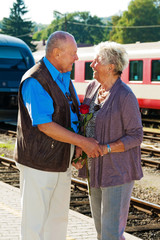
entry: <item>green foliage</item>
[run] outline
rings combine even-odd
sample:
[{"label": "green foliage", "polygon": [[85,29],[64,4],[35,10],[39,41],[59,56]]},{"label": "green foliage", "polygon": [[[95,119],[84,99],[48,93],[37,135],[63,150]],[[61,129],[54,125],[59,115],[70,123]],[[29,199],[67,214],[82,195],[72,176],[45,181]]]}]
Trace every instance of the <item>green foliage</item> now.
[{"label": "green foliage", "polygon": [[0,30],[2,27],[2,21],[0,21]]},{"label": "green foliage", "polygon": [[43,30],[39,31],[38,31],[34,33],[32,39],[36,41],[40,41],[42,38],[42,34]]},{"label": "green foliage", "polygon": [[160,39],[160,27],[152,27],[160,24],[160,0],[131,0],[127,11],[124,11],[121,15],[103,19],[99,18],[96,16],[91,16],[89,12],[77,12],[64,14],[54,11],[53,15],[54,19],[50,25],[46,28],[34,34],[34,40],[47,40],[50,34],[55,31],[60,30],[68,31],[73,34],[78,44],[96,44],[102,41],[110,40],[111,41],[115,41],[121,43],[132,43],[138,41],[142,42],[159,41]]},{"label": "green foliage", "polygon": [[112,30],[109,31],[109,40],[115,41],[116,42],[121,42],[119,41],[118,41],[119,31],[115,30],[117,29],[113,27],[116,26],[117,26],[119,21],[121,18],[120,16],[112,16],[110,24],[107,25],[110,26]]},{"label": "green foliage", "polygon": [[88,13],[90,12],[77,12],[65,14],[61,14],[55,11],[54,12],[54,19],[50,25],[44,30],[42,30],[39,34],[35,33],[34,35],[34,39],[36,40],[40,40],[40,36],[41,36],[41,40],[44,39],[48,39],[49,35],[55,31],[59,30],[66,31],[74,35],[75,39],[76,39],[77,43],[90,44],[96,44],[106,39],[105,34],[105,28],[98,26],[105,26],[101,19],[96,16],[92,16]]},{"label": "green foliage", "polygon": [[85,44],[92,45],[97,44],[102,41],[108,41],[106,40],[115,41],[121,43],[132,43],[138,41],[143,42],[156,41],[160,41],[160,32],[158,27],[146,27],[149,26],[156,25],[160,25],[160,0],[131,0],[127,11],[125,11],[119,16],[114,16],[106,18],[99,18],[96,16],[91,16],[89,12],[78,12],[62,14],[56,11],[53,12],[53,20],[50,25],[41,24],[37,24],[30,21],[22,18],[28,11],[26,8],[23,0],[14,0],[16,1],[13,5],[9,18],[4,18],[3,21],[0,21],[0,28],[2,29],[2,33],[18,37],[25,41],[28,44],[32,51],[35,51],[36,46],[32,44],[32,40],[38,41],[43,40],[47,40],[50,34],[58,30],[68,31],[69,33],[73,34],[78,44]]},{"label": "green foliage", "polygon": [[[159,4],[160,6],[160,1],[150,0],[132,0],[129,5],[128,10],[128,11],[123,12],[122,16],[116,16],[112,17],[112,22],[113,26],[119,26],[114,28],[113,28],[111,32],[110,33],[110,40],[115,41],[121,43],[132,43],[138,41],[143,42],[158,41],[160,38],[160,33],[159,28],[153,27],[146,27],[144,26],[159,25],[160,23],[160,11]],[[144,27],[139,27],[142,26]]]},{"label": "green foliage", "polygon": [[34,33],[39,31],[43,30],[48,27],[48,24],[44,24],[33,22],[34,27],[34,31],[33,29]]},{"label": "green foliage", "polygon": [[2,22],[2,33],[5,34],[17,37],[23,40],[31,49],[33,52],[35,49],[35,45],[32,44],[32,34],[34,27],[33,23],[30,21],[22,18],[28,12],[27,8],[26,8],[23,0],[15,0],[17,1],[13,3],[13,8],[10,9],[10,13],[9,18],[4,18]]}]

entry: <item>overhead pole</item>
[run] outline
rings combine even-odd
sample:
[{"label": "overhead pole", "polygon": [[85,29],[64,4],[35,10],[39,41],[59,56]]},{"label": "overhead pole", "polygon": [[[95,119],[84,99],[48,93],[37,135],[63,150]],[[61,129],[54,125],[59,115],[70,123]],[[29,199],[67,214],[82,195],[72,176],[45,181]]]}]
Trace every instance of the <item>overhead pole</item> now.
[{"label": "overhead pole", "polygon": [[67,33],[67,14],[60,13],[59,11],[53,11],[64,17],[64,28]]}]

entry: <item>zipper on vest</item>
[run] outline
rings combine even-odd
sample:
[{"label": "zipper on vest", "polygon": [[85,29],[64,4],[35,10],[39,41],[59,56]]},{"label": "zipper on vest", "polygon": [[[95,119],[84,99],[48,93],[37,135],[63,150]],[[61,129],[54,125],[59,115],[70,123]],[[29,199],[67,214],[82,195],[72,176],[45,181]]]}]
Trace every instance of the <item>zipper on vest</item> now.
[{"label": "zipper on vest", "polygon": [[54,141],[52,141],[51,146],[52,150],[54,147]]}]

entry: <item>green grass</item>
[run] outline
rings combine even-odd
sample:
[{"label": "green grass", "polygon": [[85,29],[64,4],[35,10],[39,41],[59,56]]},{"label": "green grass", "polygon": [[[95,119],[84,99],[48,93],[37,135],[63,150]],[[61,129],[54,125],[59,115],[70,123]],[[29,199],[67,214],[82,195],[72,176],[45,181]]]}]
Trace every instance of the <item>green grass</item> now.
[{"label": "green grass", "polygon": [[0,143],[0,148],[7,148],[9,150],[14,150],[15,144],[8,142],[6,143]]}]

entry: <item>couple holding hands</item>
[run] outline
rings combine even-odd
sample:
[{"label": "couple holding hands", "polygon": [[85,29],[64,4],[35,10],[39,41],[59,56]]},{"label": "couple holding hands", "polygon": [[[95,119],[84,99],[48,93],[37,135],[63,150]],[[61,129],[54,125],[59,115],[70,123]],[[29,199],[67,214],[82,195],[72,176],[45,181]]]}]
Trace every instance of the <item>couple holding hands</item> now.
[{"label": "couple holding hands", "polygon": [[[79,158],[84,152],[87,159],[82,165],[81,160],[72,163],[79,171],[79,176],[86,178],[86,168],[89,173],[89,183],[91,192],[90,199],[91,208],[97,232],[97,240],[120,240],[125,239],[123,234],[125,229],[134,181],[141,179],[143,175],[141,165],[140,146],[143,136],[141,117],[137,100],[131,89],[121,80],[122,71],[128,64],[127,54],[122,45],[112,42],[102,42],[95,47],[95,57],[91,65],[94,80],[87,87],[83,104],[88,106],[90,117],[85,125],[85,136],[78,134],[78,126],[74,123],[79,121],[80,114],[79,109],[80,105],[78,97],[70,78],[73,63],[78,59],[76,42],[73,36],[66,32],[58,31],[51,34],[47,42],[45,57],[27,72],[22,78],[19,89],[19,106],[17,132],[17,143],[15,149],[15,159],[20,170],[22,206],[21,240],[66,240],[70,196],[71,168],[71,161],[75,152],[74,158]],[[67,130],[72,127],[74,132]]]}]

